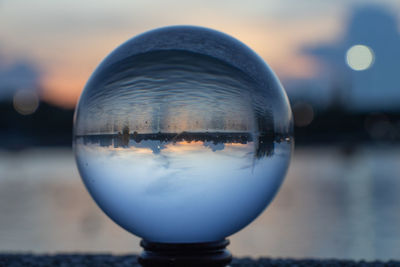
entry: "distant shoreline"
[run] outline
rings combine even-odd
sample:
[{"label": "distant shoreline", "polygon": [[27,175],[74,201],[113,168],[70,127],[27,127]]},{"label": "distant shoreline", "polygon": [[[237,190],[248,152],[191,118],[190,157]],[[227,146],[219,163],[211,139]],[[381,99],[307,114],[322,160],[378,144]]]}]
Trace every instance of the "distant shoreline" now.
[{"label": "distant shoreline", "polygon": [[131,146],[139,146],[142,142],[142,146],[150,148],[153,152],[157,154],[163,149],[165,144],[170,143],[175,143],[185,141],[189,143],[194,142],[203,142],[206,146],[210,146],[213,151],[222,150],[225,144],[246,144],[254,141],[255,149],[255,157],[260,158],[266,156],[272,156],[274,153],[275,143],[287,142],[288,143],[292,141],[292,139],[288,137],[285,139],[275,136],[271,133],[267,134],[260,134],[255,138],[251,133],[241,132],[203,132],[161,133],[152,133],[140,134],[136,132],[130,133],[128,129],[124,129],[123,133],[119,132],[116,134],[100,134],[78,135],[75,136],[75,141],[81,139],[84,145],[91,144],[97,144],[104,147],[124,148],[128,148]]}]

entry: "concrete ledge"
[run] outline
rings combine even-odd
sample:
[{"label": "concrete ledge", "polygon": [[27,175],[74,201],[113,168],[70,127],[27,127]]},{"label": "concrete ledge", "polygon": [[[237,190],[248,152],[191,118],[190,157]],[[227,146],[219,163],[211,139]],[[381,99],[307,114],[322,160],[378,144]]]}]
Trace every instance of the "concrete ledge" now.
[{"label": "concrete ledge", "polygon": [[[14,267],[25,266],[45,267],[52,266],[60,266],[64,267],[71,266],[77,266],[81,267],[88,266],[114,266],[139,267],[136,255],[127,255],[117,256],[106,254],[66,254],[46,255],[24,254],[0,254],[0,267],[10,266]],[[297,259],[273,259],[263,258],[259,259],[241,258],[235,258],[230,266],[235,267],[244,266],[248,267],[255,266],[259,267],[266,266],[290,266],[303,267],[326,266],[332,267],[337,266],[366,266],[383,267],[400,266],[400,261],[389,261],[385,262],[379,261],[368,262],[364,261],[338,260],[327,259],[329,260]]]}]

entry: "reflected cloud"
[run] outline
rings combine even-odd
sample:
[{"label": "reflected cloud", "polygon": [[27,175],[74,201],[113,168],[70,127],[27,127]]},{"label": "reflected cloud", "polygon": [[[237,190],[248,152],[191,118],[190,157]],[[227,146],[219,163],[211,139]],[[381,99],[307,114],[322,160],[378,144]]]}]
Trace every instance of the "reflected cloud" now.
[{"label": "reflected cloud", "polygon": [[225,147],[226,146],[222,143],[218,143],[206,141],[205,143],[204,141],[204,147],[208,147],[214,152],[219,150],[223,150]]}]

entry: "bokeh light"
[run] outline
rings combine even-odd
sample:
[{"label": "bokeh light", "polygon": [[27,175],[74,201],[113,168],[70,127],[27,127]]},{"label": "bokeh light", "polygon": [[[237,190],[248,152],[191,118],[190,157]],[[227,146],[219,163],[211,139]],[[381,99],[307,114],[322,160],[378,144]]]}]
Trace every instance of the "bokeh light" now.
[{"label": "bokeh light", "polygon": [[29,115],[34,113],[37,109],[39,105],[39,98],[36,92],[32,90],[22,89],[24,90],[19,90],[14,94],[13,101],[13,105],[15,110],[22,115]]},{"label": "bokeh light", "polygon": [[355,45],[351,47],[347,50],[346,57],[346,61],[349,67],[354,70],[357,71],[362,71],[367,69],[371,67],[374,61],[374,55],[373,50],[369,47],[365,45],[362,45],[358,44],[360,45]]},{"label": "bokeh light", "polygon": [[295,104],[294,104],[292,108],[294,116],[294,121],[295,125],[299,127],[303,127],[307,126],[313,121],[314,117],[314,111],[313,107],[309,104],[305,102],[299,102]]},{"label": "bokeh light", "polygon": [[396,138],[396,127],[391,121],[388,116],[382,113],[371,113],[365,118],[364,125],[365,129],[372,139],[377,140],[392,140]]}]

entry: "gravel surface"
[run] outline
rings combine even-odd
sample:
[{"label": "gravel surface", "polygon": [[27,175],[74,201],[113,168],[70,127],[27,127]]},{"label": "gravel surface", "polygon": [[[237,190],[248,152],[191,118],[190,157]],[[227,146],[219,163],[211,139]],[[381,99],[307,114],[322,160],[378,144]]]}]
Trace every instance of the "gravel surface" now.
[{"label": "gravel surface", "polygon": [[[0,254],[0,266],[10,266],[14,267],[25,266],[33,266],[37,267],[52,266],[59,266],[63,267],[68,266],[76,266],[80,267],[89,266],[122,266],[137,267],[141,266],[137,262],[137,256],[135,255],[118,256],[103,254],[68,254],[46,255],[16,254]],[[245,266],[255,266],[259,267],[266,266],[295,266],[299,267],[304,266],[327,266],[331,267],[336,266],[400,266],[400,261],[389,261],[385,262],[379,261],[370,262],[360,261],[334,260],[311,260],[305,259],[301,260],[287,259],[269,259],[265,258],[257,259],[252,259],[243,258],[239,259],[234,259],[230,266],[234,267]]]}]

